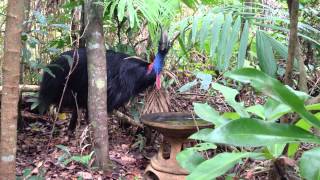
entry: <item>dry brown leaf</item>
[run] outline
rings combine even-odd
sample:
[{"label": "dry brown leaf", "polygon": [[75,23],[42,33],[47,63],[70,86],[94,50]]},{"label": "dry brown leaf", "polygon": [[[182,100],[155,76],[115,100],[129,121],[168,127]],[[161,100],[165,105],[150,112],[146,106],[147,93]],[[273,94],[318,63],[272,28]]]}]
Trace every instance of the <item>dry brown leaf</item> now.
[{"label": "dry brown leaf", "polygon": [[87,172],[85,172],[81,171],[77,173],[78,175],[79,176],[80,176],[84,179],[93,179],[93,177],[91,173]]},{"label": "dry brown leaf", "polygon": [[149,90],[146,94],[145,108],[143,111],[143,114],[151,113],[164,112],[169,112],[170,110],[169,106],[170,104],[170,99],[168,93],[164,90],[158,90],[154,89],[150,91]]}]

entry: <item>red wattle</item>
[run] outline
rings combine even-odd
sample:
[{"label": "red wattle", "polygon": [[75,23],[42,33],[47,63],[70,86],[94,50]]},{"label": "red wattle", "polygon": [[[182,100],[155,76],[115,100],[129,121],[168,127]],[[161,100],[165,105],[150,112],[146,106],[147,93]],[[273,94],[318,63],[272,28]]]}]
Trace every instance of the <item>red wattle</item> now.
[{"label": "red wattle", "polygon": [[153,63],[152,63],[148,65],[147,70],[147,74],[150,74],[153,68]]},{"label": "red wattle", "polygon": [[161,87],[161,75],[157,75],[156,78],[156,86],[159,91]]}]

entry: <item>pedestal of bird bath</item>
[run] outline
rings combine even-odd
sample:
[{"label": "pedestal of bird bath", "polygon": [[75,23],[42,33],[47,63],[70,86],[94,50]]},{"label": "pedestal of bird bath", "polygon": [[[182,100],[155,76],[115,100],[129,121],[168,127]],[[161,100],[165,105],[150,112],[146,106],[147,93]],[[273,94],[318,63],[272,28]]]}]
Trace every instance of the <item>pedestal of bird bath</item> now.
[{"label": "pedestal of bird bath", "polygon": [[159,180],[180,180],[184,179],[189,173],[185,169],[181,168],[176,160],[176,155],[181,151],[183,147],[183,143],[185,143],[188,137],[199,129],[213,126],[209,123],[198,118],[194,118],[191,114],[185,113],[154,113],[141,116],[142,121],[145,125],[150,127],[156,130],[164,136],[164,141],[168,142],[170,147],[170,154],[168,158],[164,158],[164,142],[160,146],[159,152],[153,157],[151,159],[150,163],[146,169],[144,174],[146,179],[152,179],[150,175],[156,176]]}]

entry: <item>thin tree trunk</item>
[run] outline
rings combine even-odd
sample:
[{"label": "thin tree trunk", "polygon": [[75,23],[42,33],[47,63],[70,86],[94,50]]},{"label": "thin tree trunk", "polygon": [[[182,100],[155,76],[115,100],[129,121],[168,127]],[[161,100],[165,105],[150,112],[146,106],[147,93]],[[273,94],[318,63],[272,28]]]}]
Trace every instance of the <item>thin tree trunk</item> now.
[{"label": "thin tree trunk", "polygon": [[305,67],[304,60],[301,54],[301,46],[298,40],[297,42],[297,48],[296,46],[297,51],[296,52],[296,56],[299,62],[299,90],[304,92],[308,94],[307,77],[307,75]]},{"label": "thin tree trunk", "polygon": [[86,23],[88,28],[86,32],[88,67],[88,106],[89,118],[91,122],[93,128],[95,140],[95,144],[94,145],[96,157],[96,161],[100,168],[106,173],[110,168],[108,137],[107,105],[107,77],[106,54],[104,39],[103,26],[102,22],[103,12],[102,0],[85,0],[85,15]]},{"label": "thin tree trunk", "polygon": [[5,179],[12,180],[16,179],[16,166],[15,162],[16,156],[17,128],[18,109],[19,93],[20,62],[21,58],[20,56],[21,50],[21,34],[23,26],[22,26],[24,14],[24,1],[20,0],[10,0],[8,2],[6,22],[5,40],[4,55],[4,59],[2,68],[3,74],[3,91],[1,99],[1,133],[0,150],[1,154],[0,169],[0,175],[1,179]]},{"label": "thin tree trunk", "polygon": [[290,16],[290,30],[289,43],[288,54],[288,58],[286,66],[285,80],[285,84],[292,86],[293,81],[292,80],[292,75],[294,59],[296,50],[297,38],[297,32],[298,16],[298,12],[299,4],[298,0],[287,0],[288,7]]},{"label": "thin tree trunk", "polygon": [[[29,19],[30,9],[30,0],[24,0],[24,10],[25,8],[24,15],[24,19]],[[24,82],[24,74],[23,74],[25,67],[24,63],[20,63],[20,73],[21,71],[20,80],[20,84],[23,84]],[[25,32],[29,32],[31,28],[31,23],[25,23],[23,27],[23,31]],[[27,49],[27,44],[25,43],[22,44],[23,48]]]},{"label": "thin tree trunk", "polygon": [[[78,48],[80,43],[80,41],[79,39],[81,35],[80,32],[82,25],[82,18],[81,16],[83,15],[82,10],[83,12],[82,6],[78,6],[74,8],[73,9],[71,13],[72,18],[71,27],[72,40],[72,44],[74,48]],[[71,0],[71,2],[74,2],[76,0]]]},{"label": "thin tree trunk", "polygon": [[85,48],[86,40],[85,35],[84,37],[85,26],[86,28],[85,23],[86,25],[85,20],[85,15],[84,11],[85,11],[84,3],[81,7],[81,22],[80,22],[81,24],[80,33],[79,48]]}]

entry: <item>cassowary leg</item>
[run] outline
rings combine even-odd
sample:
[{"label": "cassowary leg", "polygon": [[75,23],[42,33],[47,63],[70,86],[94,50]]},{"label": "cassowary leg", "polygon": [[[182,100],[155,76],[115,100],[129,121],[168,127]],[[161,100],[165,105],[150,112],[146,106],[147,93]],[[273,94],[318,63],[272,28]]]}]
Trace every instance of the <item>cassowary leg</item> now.
[{"label": "cassowary leg", "polygon": [[75,129],[77,125],[78,115],[77,109],[75,108],[72,110],[72,114],[68,128],[68,134],[71,135],[73,134]]}]

